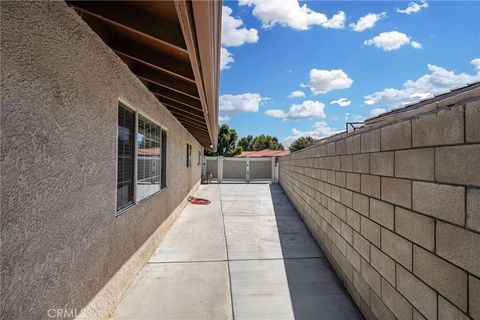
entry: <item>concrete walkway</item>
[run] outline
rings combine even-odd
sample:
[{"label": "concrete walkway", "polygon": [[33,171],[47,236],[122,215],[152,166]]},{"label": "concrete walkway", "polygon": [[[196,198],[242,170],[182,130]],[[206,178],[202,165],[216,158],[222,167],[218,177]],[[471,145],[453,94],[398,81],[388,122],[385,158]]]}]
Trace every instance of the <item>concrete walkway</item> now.
[{"label": "concrete walkway", "polygon": [[209,198],[213,202],[208,206],[187,205],[155,253],[131,286],[111,318],[115,320],[126,319],[256,319],[360,319],[361,316],[293,207],[279,186],[275,184],[213,184],[200,186],[195,196]]}]

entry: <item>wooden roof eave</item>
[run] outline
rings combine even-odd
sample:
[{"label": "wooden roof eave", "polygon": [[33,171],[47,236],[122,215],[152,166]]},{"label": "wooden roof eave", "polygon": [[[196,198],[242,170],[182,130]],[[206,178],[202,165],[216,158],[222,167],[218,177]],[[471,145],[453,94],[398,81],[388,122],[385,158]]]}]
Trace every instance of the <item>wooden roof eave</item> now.
[{"label": "wooden roof eave", "polygon": [[[192,3],[193,2],[182,1],[175,1],[175,5],[187,48],[189,53],[193,72],[196,80],[199,96],[202,103],[203,111],[207,120],[206,123],[210,135],[211,143],[215,150],[217,143],[217,118],[218,97],[214,96],[218,94],[219,58],[219,43],[215,44],[213,52],[210,44],[204,41],[213,35],[215,39],[219,39],[218,33],[220,33],[221,25],[221,1],[205,2],[201,1]],[[205,63],[206,59],[205,56],[212,57],[212,53],[214,58],[214,63]],[[206,38],[201,35],[201,31],[208,30]],[[219,6],[220,10],[212,11],[212,6]],[[213,72],[206,73],[202,70],[209,70],[213,67]],[[209,89],[209,83],[213,83],[214,90]],[[204,3],[204,5],[196,5],[199,4]]]},{"label": "wooden roof eave", "polygon": [[181,0],[162,3],[154,3],[147,1],[104,1],[88,2],[67,0],[81,16],[118,56],[126,63],[129,68],[144,84],[172,113],[206,148],[212,145],[216,148],[217,141],[220,45],[222,1],[209,2]]},{"label": "wooden roof eave", "polygon": [[222,1],[192,1],[193,12],[195,23],[195,28],[198,40],[199,53],[204,80],[204,84],[210,115],[208,120],[212,129],[215,140],[214,146],[216,150],[216,140],[218,133],[218,121],[220,70],[221,31],[222,7]]}]

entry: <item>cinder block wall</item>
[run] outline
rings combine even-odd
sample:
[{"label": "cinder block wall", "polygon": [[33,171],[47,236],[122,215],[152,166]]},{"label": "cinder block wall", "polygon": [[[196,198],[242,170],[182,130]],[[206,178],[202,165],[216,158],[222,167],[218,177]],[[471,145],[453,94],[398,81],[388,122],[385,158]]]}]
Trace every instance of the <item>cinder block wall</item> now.
[{"label": "cinder block wall", "polygon": [[472,92],[420,107],[412,111],[386,117],[391,120],[375,121],[360,130],[335,136],[280,160],[279,182],[301,215],[366,319],[480,319],[480,92],[477,88]]}]

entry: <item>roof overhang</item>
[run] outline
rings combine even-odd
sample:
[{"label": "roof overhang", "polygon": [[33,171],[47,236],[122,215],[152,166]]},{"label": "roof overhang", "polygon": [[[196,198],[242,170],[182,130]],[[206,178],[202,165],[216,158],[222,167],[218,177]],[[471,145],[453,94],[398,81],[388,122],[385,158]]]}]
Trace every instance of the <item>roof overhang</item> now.
[{"label": "roof overhang", "polygon": [[202,145],[207,148],[211,145],[216,149],[217,139],[219,83],[220,45],[222,1],[170,1],[67,1],[102,39],[126,64],[129,68],[157,98]]}]

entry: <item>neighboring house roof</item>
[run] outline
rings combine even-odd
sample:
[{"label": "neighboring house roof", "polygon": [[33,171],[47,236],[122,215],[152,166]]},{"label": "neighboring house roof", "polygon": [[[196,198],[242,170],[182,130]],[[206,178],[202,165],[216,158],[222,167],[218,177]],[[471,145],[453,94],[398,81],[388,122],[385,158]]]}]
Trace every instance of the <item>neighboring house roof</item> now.
[{"label": "neighboring house roof", "polygon": [[161,152],[160,148],[156,147],[158,148],[138,148],[137,152],[138,156],[160,156]]},{"label": "neighboring house roof", "polygon": [[243,158],[264,157],[282,157],[287,155],[290,154],[290,150],[280,150],[262,149],[264,150],[252,151],[244,151],[239,155],[235,157],[238,157]]}]

